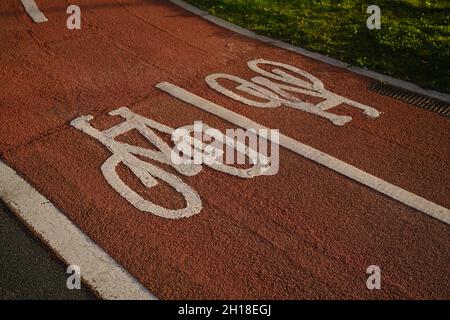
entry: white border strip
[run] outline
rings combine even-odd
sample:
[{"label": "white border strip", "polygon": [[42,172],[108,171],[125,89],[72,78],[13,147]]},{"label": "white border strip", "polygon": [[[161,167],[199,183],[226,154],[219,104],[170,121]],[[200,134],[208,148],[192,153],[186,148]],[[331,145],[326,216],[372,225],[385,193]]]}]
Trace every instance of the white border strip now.
[{"label": "white border strip", "polygon": [[344,69],[348,70],[354,73],[362,75],[384,83],[417,93],[445,101],[450,103],[450,94],[441,93],[437,91],[424,89],[413,83],[401,80],[372,71],[351,65],[330,57],[316,53],[310,51],[281,41],[270,38],[266,36],[259,35],[251,31],[235,25],[217,17],[213,16],[208,13],[193,6],[181,0],[168,0],[178,6],[215,24],[227,29],[256,40],[305,56],[309,57],[322,62]]},{"label": "white border strip", "polygon": [[0,160],[0,197],[11,210],[68,265],[76,265],[80,267],[82,279],[98,296],[104,299],[156,300],[155,296],[151,293],[87,236],[47,199],[26,182],[12,169]]},{"label": "white border strip", "polygon": [[39,23],[46,22],[49,20],[46,17],[40,10],[36,4],[34,0],[21,0],[22,3],[27,13],[32,19],[35,23]]},{"label": "white border strip", "polygon": [[[450,210],[403,189],[340,160],[280,133],[279,138],[279,145],[295,153],[313,161],[366,186],[402,203],[450,225]],[[156,87],[176,98],[209,113],[213,114],[242,128],[249,130],[255,130],[260,136],[261,129],[266,129],[261,132],[270,132],[268,128],[243,116],[187,91],[170,83],[164,82],[156,85]],[[262,138],[270,140],[274,143],[278,142],[273,140],[272,136],[268,137],[262,136]]]}]

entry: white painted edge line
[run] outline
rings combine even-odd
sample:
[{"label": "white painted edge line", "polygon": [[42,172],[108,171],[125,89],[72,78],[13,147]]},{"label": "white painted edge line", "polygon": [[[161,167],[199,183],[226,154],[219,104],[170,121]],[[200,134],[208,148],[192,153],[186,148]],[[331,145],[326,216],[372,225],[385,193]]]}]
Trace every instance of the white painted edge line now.
[{"label": "white painted edge line", "polygon": [[413,83],[388,76],[369,70],[354,66],[330,57],[306,50],[306,49],[289,44],[282,41],[273,39],[266,36],[259,35],[254,32],[233,24],[214,16],[187,3],[181,0],[168,0],[172,3],[219,26],[250,38],[255,39],[292,52],[315,59],[316,60],[365,76],[384,83],[416,93],[439,99],[443,101],[450,102],[450,94],[443,93],[432,90],[424,89]]},{"label": "white painted edge line", "polygon": [[49,20],[46,17],[40,10],[36,4],[34,0],[21,0],[22,3],[27,13],[32,19],[35,23],[39,23],[46,22]]},{"label": "white painted edge line", "polygon": [[83,281],[102,299],[126,300],[153,300],[158,299],[151,293],[75,225],[47,199],[24,180],[12,169],[0,160],[0,197],[11,210],[42,240],[54,251],[56,255],[68,265],[76,265],[80,267]]},{"label": "white painted edge line", "polygon": [[[279,136],[279,145],[295,153],[364,185],[421,212],[422,212],[443,222],[450,225],[450,210],[381,179],[338,159],[280,133]],[[253,130],[265,129],[267,133],[269,129],[258,123],[252,120],[187,91],[171,83],[163,82],[155,86],[161,90],[180,100],[192,105],[202,110],[217,116],[244,129]],[[275,143],[272,139],[272,137],[261,137],[267,139]]]}]

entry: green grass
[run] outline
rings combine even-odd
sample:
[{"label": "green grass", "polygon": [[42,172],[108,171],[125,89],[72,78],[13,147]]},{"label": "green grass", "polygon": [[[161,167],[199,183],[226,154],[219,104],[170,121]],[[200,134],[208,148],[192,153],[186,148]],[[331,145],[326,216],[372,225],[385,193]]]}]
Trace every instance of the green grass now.
[{"label": "green grass", "polygon": [[[261,34],[275,38],[330,56],[357,66],[363,67],[415,83],[422,87],[450,93],[450,0],[379,0],[373,1],[351,0],[186,0],[191,4],[236,24]],[[366,11],[369,4],[377,4],[381,9],[381,30],[368,30],[365,23],[369,15]]]}]

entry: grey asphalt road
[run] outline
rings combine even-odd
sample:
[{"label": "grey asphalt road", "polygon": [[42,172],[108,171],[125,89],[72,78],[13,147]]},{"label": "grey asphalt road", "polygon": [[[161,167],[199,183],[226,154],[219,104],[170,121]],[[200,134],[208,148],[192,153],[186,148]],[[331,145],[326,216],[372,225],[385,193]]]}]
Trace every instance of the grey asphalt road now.
[{"label": "grey asphalt road", "polygon": [[71,275],[65,273],[67,267],[52,254],[46,246],[38,239],[0,202],[0,300],[31,300],[40,299],[47,300],[51,299],[78,300],[90,300],[96,298],[83,284],[80,290],[71,290],[67,289],[66,284],[67,277]]}]

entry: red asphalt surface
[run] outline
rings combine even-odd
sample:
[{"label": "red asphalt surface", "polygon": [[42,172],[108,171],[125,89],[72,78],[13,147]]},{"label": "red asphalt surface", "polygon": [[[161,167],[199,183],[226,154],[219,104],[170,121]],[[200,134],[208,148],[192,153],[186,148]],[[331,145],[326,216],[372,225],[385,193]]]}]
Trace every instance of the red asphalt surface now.
[{"label": "red asphalt surface", "polygon": [[[82,115],[94,115],[93,125],[103,130],[120,122],[120,118],[106,114],[124,105],[141,115],[175,128],[200,120],[218,129],[235,128],[230,123],[184,103],[155,88],[156,83],[167,81],[302,142],[442,206],[450,209],[450,119],[366,90],[370,79],[239,35],[212,24],[166,1],[122,0],[77,0],[82,12],[82,29],[71,31],[66,28],[66,4],[48,0],[37,1],[50,22],[33,24],[18,0],[0,1],[0,157],[52,202],[89,236],[160,299],[244,299],[389,298],[450,299],[450,230],[448,225],[285,149],[280,147],[280,169],[277,175],[242,179],[204,167],[199,175],[181,178],[200,194],[203,204],[202,212],[187,219],[171,220],[139,211],[118,194],[106,181],[99,168],[111,154],[101,143],[71,126],[70,121]],[[281,62],[298,67],[320,78],[328,90],[381,111],[381,117],[371,119],[352,107],[341,106],[329,111],[353,116],[353,120],[340,128],[322,117],[287,108],[261,109],[239,103],[209,88],[203,78],[213,73],[226,73],[249,79],[257,74],[247,68],[246,62],[258,58]],[[119,169],[122,178],[151,200],[165,207],[180,208],[184,206],[182,198],[162,183],[148,191],[123,167]],[[368,265],[379,265],[382,272],[382,290],[367,290]],[[130,135],[125,137],[137,144],[139,139]]]}]

